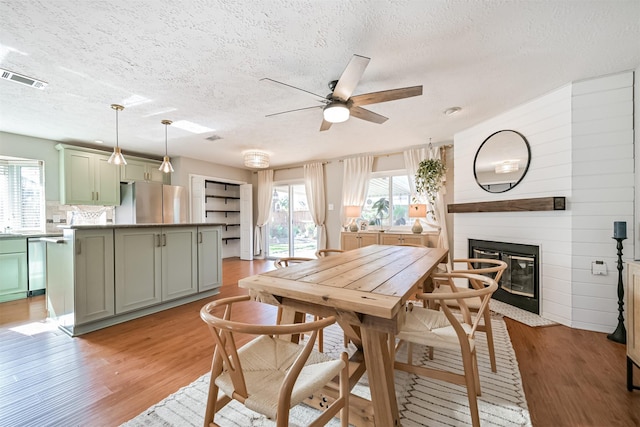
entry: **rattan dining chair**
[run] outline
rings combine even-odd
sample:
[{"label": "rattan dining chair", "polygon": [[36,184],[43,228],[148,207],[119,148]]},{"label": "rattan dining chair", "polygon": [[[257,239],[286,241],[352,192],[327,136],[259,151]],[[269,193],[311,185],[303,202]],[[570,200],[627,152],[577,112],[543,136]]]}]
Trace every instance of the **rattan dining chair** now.
[{"label": "rattan dining chair", "polygon": [[[327,317],[317,321],[293,324],[269,325],[244,323],[232,320],[232,307],[244,304],[262,304],[250,301],[248,294],[210,302],[201,308],[200,315],[209,328],[214,340],[214,351],[204,423],[204,427],[218,427],[214,420],[216,413],[232,400],[236,400],[249,409],[264,415],[275,421],[277,427],[289,426],[289,410],[317,392],[334,378],[339,377],[339,396],[309,426],[325,426],[335,415],[340,414],[342,427],[348,426],[349,380],[347,352],[342,353],[340,359],[333,359],[313,349],[318,331],[336,321],[335,317]],[[297,335],[311,332],[311,338],[303,345],[281,339],[277,336]],[[257,337],[238,349],[234,334],[249,334]]]},{"label": "rattan dining chair", "polygon": [[[492,278],[498,284],[507,265],[504,261],[493,259],[469,258],[471,259],[457,259],[453,260],[453,270],[450,272],[461,273],[468,273],[486,275]],[[478,331],[486,332],[491,368],[492,372],[497,372],[497,367],[491,320],[490,304],[487,303],[482,313],[483,319],[483,324],[478,325]],[[437,293],[442,292],[450,292],[455,285],[453,280],[447,279],[445,280],[434,280],[434,288],[433,292]],[[481,304],[480,298],[472,299],[466,301],[468,308],[473,311],[478,311]],[[470,285],[475,289],[479,289],[485,286],[483,283],[473,279],[469,279]],[[456,300],[452,300],[448,302],[450,307],[458,307]],[[465,290],[469,288],[458,287],[458,290]],[[464,264],[465,266],[456,267],[456,264]]]},{"label": "rattan dining chair", "polygon": [[317,258],[320,258],[332,255],[333,254],[341,253],[345,252],[345,251],[341,249],[327,248],[328,249],[323,249],[317,250],[315,254]]},{"label": "rattan dining chair", "polygon": [[[474,280],[483,285],[480,289],[469,289],[459,290],[454,286],[451,292],[421,293],[416,296],[421,300],[437,302],[442,309],[437,310],[408,303],[405,321],[396,337],[399,341],[392,354],[395,369],[460,385],[466,385],[472,423],[476,427],[480,426],[477,398],[481,393],[476,351],[475,335],[484,310],[498,285],[494,280],[486,276],[464,273],[443,273],[434,275],[435,280],[447,280],[458,278]],[[439,368],[437,364],[431,366],[420,366],[413,364],[410,356],[412,352],[411,344],[419,344],[429,348],[459,350],[462,355],[463,374]],[[407,363],[394,360],[398,350],[405,343],[409,344]],[[481,303],[479,312],[471,312],[465,302],[479,297]],[[461,312],[458,316],[452,312],[449,302],[456,301]]]}]

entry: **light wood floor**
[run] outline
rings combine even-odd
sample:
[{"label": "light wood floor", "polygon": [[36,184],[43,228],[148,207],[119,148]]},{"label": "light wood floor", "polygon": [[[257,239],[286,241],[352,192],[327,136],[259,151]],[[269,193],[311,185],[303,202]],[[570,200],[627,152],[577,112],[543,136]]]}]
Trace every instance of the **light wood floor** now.
[{"label": "light wood floor", "polygon": [[[198,314],[206,299],[71,339],[56,329],[35,334],[34,326],[42,328],[45,315],[45,297],[39,296],[23,300],[0,304],[0,426],[90,425],[95,426],[116,426],[126,421],[208,371],[211,357],[212,341]],[[533,426],[640,426],[640,391],[630,392],[626,390],[625,346],[606,340],[606,334],[571,329],[563,326],[531,328],[506,318],[509,331],[516,352]],[[273,268],[271,262],[228,259],[223,262],[224,281],[221,296],[237,295],[246,291],[237,288],[237,279]],[[245,313],[247,317],[275,318],[275,309],[268,307]],[[640,370],[635,368],[636,383],[640,383]]]}]

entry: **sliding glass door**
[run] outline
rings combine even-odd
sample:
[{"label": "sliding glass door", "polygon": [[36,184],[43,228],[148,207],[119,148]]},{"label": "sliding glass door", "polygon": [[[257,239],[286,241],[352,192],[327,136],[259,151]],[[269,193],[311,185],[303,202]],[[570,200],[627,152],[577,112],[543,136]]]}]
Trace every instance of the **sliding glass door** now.
[{"label": "sliding glass door", "polygon": [[267,254],[268,258],[295,257],[308,257],[313,258],[317,249],[317,230],[309,211],[304,185],[300,184],[274,185],[273,199],[271,206],[271,219],[269,223]]}]

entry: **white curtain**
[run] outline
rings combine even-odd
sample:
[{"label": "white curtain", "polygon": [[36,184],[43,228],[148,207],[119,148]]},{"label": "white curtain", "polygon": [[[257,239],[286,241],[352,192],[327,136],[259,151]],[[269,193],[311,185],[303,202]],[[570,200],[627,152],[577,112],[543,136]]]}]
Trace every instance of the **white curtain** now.
[{"label": "white curtain", "polygon": [[[423,148],[406,150],[404,154],[405,165],[409,179],[410,187],[412,194],[415,194],[415,175],[421,161],[425,159],[441,159],[441,152],[439,148],[430,146],[427,151]],[[436,202],[433,208],[435,219],[435,226],[440,228],[440,232],[438,240],[438,246],[449,250],[448,237],[448,233],[446,223],[446,207],[444,201],[444,195],[446,190],[444,182],[436,197]],[[428,202],[425,200],[420,200],[420,202]]]},{"label": "white curtain", "polygon": [[273,180],[274,170],[260,170],[258,173],[258,191],[257,204],[258,211],[254,237],[255,246],[254,251],[254,255],[260,255],[264,246],[265,237],[263,234],[264,228],[268,223],[270,219],[273,188]]},{"label": "white curtain", "polygon": [[[421,161],[427,158],[427,150],[424,148],[419,148],[415,149],[411,149],[404,151],[404,157],[405,167],[407,171],[408,178],[411,196],[415,196],[415,176]],[[410,201],[413,203],[413,200]]]},{"label": "white curtain", "polygon": [[346,226],[346,218],[344,210],[344,206],[363,206],[364,204],[373,165],[373,156],[365,156],[361,157],[344,159],[343,189],[341,216],[341,223]]},{"label": "white curtain", "polygon": [[318,229],[318,249],[325,249],[326,245],[325,208],[325,193],[323,165],[322,163],[304,164],[304,178],[306,195],[310,213],[314,222]]}]

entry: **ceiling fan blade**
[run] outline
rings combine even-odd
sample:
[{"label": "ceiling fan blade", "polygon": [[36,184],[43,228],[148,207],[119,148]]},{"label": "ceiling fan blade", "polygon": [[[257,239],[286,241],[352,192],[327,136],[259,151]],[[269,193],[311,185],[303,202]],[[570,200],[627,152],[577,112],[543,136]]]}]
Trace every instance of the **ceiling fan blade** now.
[{"label": "ceiling fan blade", "polygon": [[267,81],[281,85],[286,86],[290,88],[305,92],[314,96],[321,99],[318,99],[319,102],[327,103],[328,102],[325,96],[319,95],[309,91],[278,81],[268,78],[263,78],[259,80],[262,81]]},{"label": "ceiling fan blade", "polygon": [[369,58],[354,54],[338,81],[333,91],[333,98],[341,100],[346,102],[354,91],[364,72],[371,58]]},{"label": "ceiling fan blade", "polygon": [[329,129],[331,127],[332,123],[327,121],[323,119],[323,121],[320,128],[320,131],[325,131]]},{"label": "ceiling fan blade", "polygon": [[270,115],[265,115],[265,117],[270,117],[287,113],[305,110],[321,108],[324,107],[319,105],[320,106],[315,106],[302,108],[291,110],[276,113],[268,114]]},{"label": "ceiling fan blade", "polygon": [[396,89],[382,91],[353,96],[350,100],[354,106],[358,106],[391,101],[410,97],[423,95],[423,86],[414,86],[412,87],[408,87]]},{"label": "ceiling fan blade", "polygon": [[368,121],[376,123],[381,124],[388,120],[388,118],[379,114],[373,112],[369,110],[356,106],[352,106],[350,109],[350,115],[357,118]]}]

